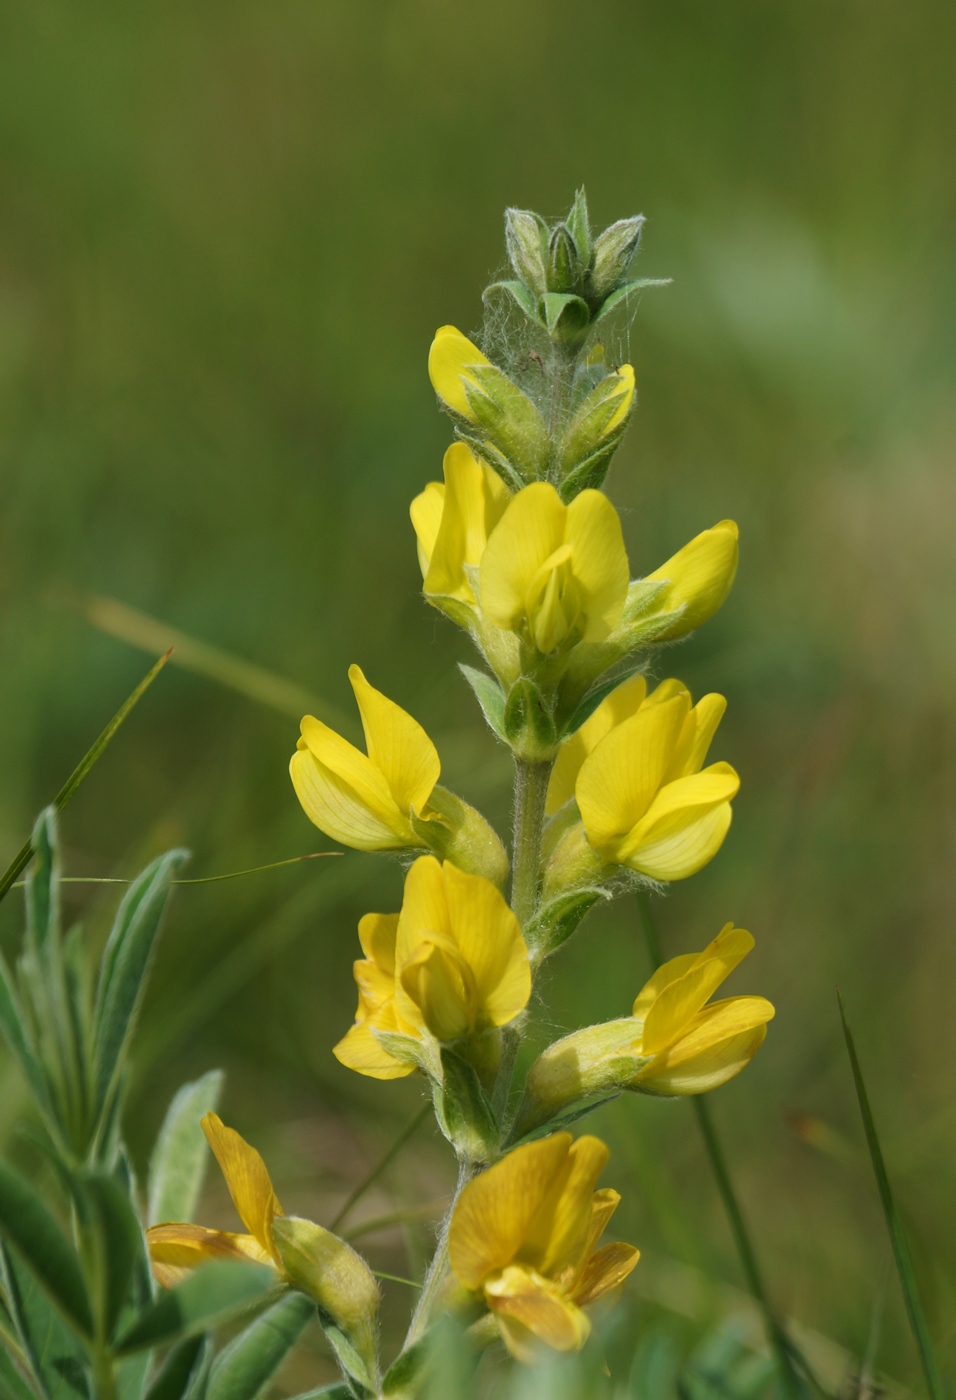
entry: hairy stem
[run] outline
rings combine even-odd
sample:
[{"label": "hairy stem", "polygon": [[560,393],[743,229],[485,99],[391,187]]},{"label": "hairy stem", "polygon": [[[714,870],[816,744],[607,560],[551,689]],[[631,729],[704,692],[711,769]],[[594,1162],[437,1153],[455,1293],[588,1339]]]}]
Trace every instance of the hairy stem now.
[{"label": "hairy stem", "polygon": [[426,1274],[419,1299],[413,1314],[403,1349],[406,1350],[419,1340],[428,1327],[433,1309],[440,1296],[448,1270],[449,1254],[448,1246],[450,1225],[453,1212],[462,1191],[476,1171],[475,1166],[467,1161],[460,1161],[459,1176],[453,1201],[441,1223],[436,1249]]},{"label": "hairy stem", "polygon": [[552,766],[550,762],[535,761],[515,758],[514,846],[513,851],[512,908],[523,929],[534,913],[537,901],[541,847],[547,789]]}]

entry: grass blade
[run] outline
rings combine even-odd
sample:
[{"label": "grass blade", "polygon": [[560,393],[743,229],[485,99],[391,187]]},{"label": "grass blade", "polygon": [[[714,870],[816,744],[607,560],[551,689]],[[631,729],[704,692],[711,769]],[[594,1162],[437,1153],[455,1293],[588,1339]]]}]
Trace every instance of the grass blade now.
[{"label": "grass blade", "polygon": [[911,1328],[920,1358],[928,1391],[933,1400],[946,1400],[943,1382],[937,1366],[921,1301],[906,1237],[887,1173],[854,1041],[847,1020],[842,996],[838,990],[837,997],[841,1020],[866,1139]]},{"label": "grass blade", "polygon": [[[64,808],[101,756],[115,734],[169,659],[172,651],[167,651],[154,665],[112,718],[66,781],[52,803],[58,813]],[[32,840],[28,840],[17,854],[0,879],[0,901],[4,898],[28,864],[34,852]]]}]

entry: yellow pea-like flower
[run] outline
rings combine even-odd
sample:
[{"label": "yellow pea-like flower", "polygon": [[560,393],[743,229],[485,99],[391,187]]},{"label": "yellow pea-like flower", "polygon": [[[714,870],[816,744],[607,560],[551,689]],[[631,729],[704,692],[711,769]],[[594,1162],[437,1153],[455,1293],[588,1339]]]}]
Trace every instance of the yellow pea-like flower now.
[{"label": "yellow pea-like flower", "polygon": [[540,651],[546,654],[579,641],[600,641],[611,632],[621,615],[628,589],[629,568],[618,514],[608,499],[596,490],[584,490],[566,507],[551,483],[533,482],[510,500],[482,555],[480,570],[481,608],[490,621],[499,628],[522,633]]},{"label": "yellow pea-like flower", "polygon": [[368,915],[360,925],[360,938],[367,957],[354,964],[360,999],[355,1024],[333,1052],[343,1064],[373,1078],[394,1078],[412,1072],[414,1065],[389,1054],[375,1037],[376,1029],[422,1039],[426,1032],[443,1044],[510,1023],[524,1010],[531,993],[530,957],[516,918],[496,887],[483,877],[465,873],[448,861],[422,856],[413,863],[406,877],[400,915]]},{"label": "yellow pea-like flower", "polygon": [[706,1092],[728,1081],[748,1064],[765,1038],[767,1024],[776,1012],[769,1000],[758,996],[738,996],[711,1003],[709,998],[755,945],[752,935],[729,922],[702,953],[679,956],[663,964],[638,994],[631,1013],[639,1029],[639,1053],[651,1060],[636,1076],[637,1083],[648,1092],[688,1095]]},{"label": "yellow pea-like flower", "polygon": [[349,668],[349,676],[360,711],[368,751],[367,756],[315,717],[307,716],[301,721],[301,735],[290,763],[290,772],[297,796],[308,817],[321,830],[344,845],[360,850],[377,851],[422,846],[411,825],[410,812],[423,815],[440,773],[440,761],[435,747],[421,726],[401,708],[369,684],[358,665]]},{"label": "yellow pea-like flower", "polygon": [[428,373],[435,391],[445,404],[462,417],[475,422],[475,415],[468,401],[465,384],[475,382],[468,372],[471,367],[490,365],[490,361],[469,339],[453,326],[442,326],[436,333],[429,351],[428,362]]},{"label": "yellow pea-like flower", "polygon": [[552,815],[574,796],[576,780],[584,761],[603,737],[624,720],[637,713],[647,694],[647,685],[644,675],[635,674],[616,687],[562,746],[550,777],[546,802],[546,814]]},{"label": "yellow pea-like flower", "polygon": [[224,1176],[234,1207],[248,1233],[239,1234],[181,1222],[160,1223],[147,1229],[146,1238],[154,1275],[163,1288],[172,1288],[196,1267],[214,1260],[244,1260],[271,1266],[282,1281],[310,1295],[346,1332],[373,1375],[377,1372],[375,1319],[379,1303],[379,1289],[368,1266],[346,1242],[311,1221],[284,1215],[262,1156],[234,1130],[224,1125],[216,1113],[207,1113],[200,1124]]},{"label": "yellow pea-like flower", "polygon": [[619,1243],[596,1247],[620,1199],[617,1191],[594,1189],[609,1155],[606,1145],[594,1136],[584,1136],[573,1142],[570,1133],[561,1132],[513,1150],[463,1189],[454,1210],[449,1229],[449,1256],[453,1271],[465,1288],[481,1294],[496,1318],[504,1342],[519,1361],[532,1362],[543,1344],[559,1351],[579,1351],[589,1335],[590,1323],[583,1309],[623,1282],[639,1260],[635,1247]]},{"label": "yellow pea-like flower", "polygon": [[751,934],[728,923],[702,953],[679,956],[662,965],[635,998],[631,1016],[576,1031],[548,1047],[529,1070],[524,1099],[516,1131],[527,1132],[583,1098],[618,1088],[664,1095],[697,1095],[721,1086],[747,1066],[763,1042],[775,1007],[761,996],[737,996],[714,1002],[709,998],[755,945]]},{"label": "yellow pea-like flower", "polygon": [[[588,844],[606,864],[624,865],[657,880],[683,879],[701,869],[719,851],[732,819],[730,802],[739,788],[739,778],[730,764],[718,763],[702,768],[707,751],[727,704],[720,694],[707,694],[694,707],[688,690],[677,680],[667,680],[637,706],[632,714],[610,728],[581,762],[574,789]],[[636,682],[623,703],[631,705],[640,693]]]},{"label": "yellow pea-like flower", "polygon": [[645,582],[666,581],[667,586],[654,602],[655,611],[680,612],[669,628],[656,636],[655,640],[662,641],[679,637],[697,628],[710,618],[724,602],[735,579],[738,562],[738,527],[733,520],[725,520],[698,535],[648,577]]},{"label": "yellow pea-like flower", "polygon": [[475,605],[475,598],[464,568],[479,565],[490,534],[503,514],[511,494],[496,472],[476,458],[465,444],[458,442],[448,448],[443,463],[444,483],[430,483],[411,504],[410,514],[416,533],[426,596],[453,598],[471,606]]}]

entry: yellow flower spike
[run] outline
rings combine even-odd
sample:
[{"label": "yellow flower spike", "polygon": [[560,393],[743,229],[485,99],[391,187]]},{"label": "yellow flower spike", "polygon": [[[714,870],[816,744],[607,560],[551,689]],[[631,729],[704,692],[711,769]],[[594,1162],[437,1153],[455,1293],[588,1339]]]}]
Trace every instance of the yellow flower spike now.
[{"label": "yellow flower spike", "polygon": [[438,1041],[447,1041],[510,1023],[524,1010],[531,992],[530,957],[515,916],[495,886],[481,876],[465,874],[447,860],[441,865],[433,856],[422,856],[413,863],[406,877],[402,910],[397,924],[395,1006],[399,1021],[411,1025],[423,1023]]},{"label": "yellow flower spike", "polygon": [[669,628],[656,635],[655,640],[662,641],[677,638],[697,628],[710,618],[724,602],[735,579],[738,562],[738,527],[733,520],[725,520],[698,535],[647,578],[645,582],[667,581],[667,586],[654,602],[654,612],[681,612]]},{"label": "yellow flower spike", "polygon": [[527,1132],[583,1098],[618,1088],[663,1095],[694,1095],[719,1087],[746,1067],[765,1038],[767,1023],[774,1017],[774,1005],[760,996],[736,996],[712,1003],[709,998],[755,945],[751,934],[728,923],[702,953],[679,956],[662,965],[638,994],[631,1016],[574,1032],[548,1047],[530,1069],[516,1131]]},{"label": "yellow flower spike", "polygon": [[307,715],[301,723],[301,737],[290,763],[290,773],[298,798],[309,819],[327,835],[347,846],[369,851],[419,847],[423,844],[410,825],[410,810],[422,815],[441,772],[437,750],[420,725],[400,707],[370,685],[358,665],[349,668],[349,677],[359,706],[368,750],[367,756],[316,718]]},{"label": "yellow flower spike", "polygon": [[375,1030],[415,1034],[420,1028],[419,1024],[407,1027],[399,1024],[394,1004],[395,982],[395,954],[399,915],[372,914],[364,915],[359,924],[359,938],[366,957],[353,963],[353,970],[359,993],[355,1024],[333,1049],[334,1056],[346,1067],[370,1077],[387,1080],[406,1076],[414,1072],[415,1066],[390,1055],[376,1038]]},{"label": "yellow flower spike", "polygon": [[442,326],[436,333],[429,351],[428,362],[428,373],[436,393],[449,408],[464,418],[475,421],[475,415],[468,401],[465,386],[465,382],[475,382],[468,376],[468,369],[472,366],[489,365],[490,361],[471,341],[453,326]]},{"label": "yellow flower spike", "polygon": [[562,1352],[580,1350],[591,1328],[583,1309],[624,1281],[639,1259],[638,1251],[625,1243],[595,1248],[619,1200],[616,1191],[594,1189],[608,1157],[606,1145],[587,1135],[572,1143],[571,1134],[562,1132],[515,1149],[464,1188],[453,1212],[449,1233],[449,1256],[453,1271],[468,1290],[481,1293],[497,1320],[504,1341],[517,1360],[533,1362],[542,1343]]},{"label": "yellow flower spike", "polygon": [[730,765],[720,762],[701,770],[708,747],[725,708],[723,696],[707,695],[694,707],[689,692],[676,681],[666,681],[631,714],[602,737],[581,764],[574,788],[588,842],[606,864],[625,865],[656,880],[684,879],[703,867],[719,850],[731,822],[730,802],[739,788],[739,777]]},{"label": "yellow flower spike", "polygon": [[449,447],[443,460],[444,484],[430,483],[412,503],[411,516],[416,532],[426,596],[454,599],[473,607],[476,600],[465,573],[465,566],[478,566],[489,536],[503,513],[511,495],[499,476],[485,464],[478,461],[466,445],[459,442]]},{"label": "yellow flower spike", "polygon": [[578,641],[594,642],[606,638],[619,619],[627,596],[629,569],[619,517],[608,499],[596,490],[584,490],[566,507],[550,483],[536,482],[522,490],[510,500],[484,551],[480,568],[481,608],[490,621],[499,628],[523,633],[540,652],[549,653]]}]

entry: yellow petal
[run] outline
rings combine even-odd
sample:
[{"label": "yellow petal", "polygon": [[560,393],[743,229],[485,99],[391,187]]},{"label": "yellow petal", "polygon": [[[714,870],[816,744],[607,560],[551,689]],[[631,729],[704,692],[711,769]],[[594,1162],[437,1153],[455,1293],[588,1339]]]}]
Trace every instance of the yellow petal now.
[{"label": "yellow petal", "polygon": [[505,1268],[515,1258],[539,1205],[567,1158],[571,1142],[570,1133],[558,1133],[514,1149],[493,1166],[465,1186],[454,1209],[449,1232],[449,1254],[453,1271],[467,1288],[477,1289],[489,1275]]},{"label": "yellow petal", "polygon": [[410,517],[416,534],[419,564],[424,579],[427,573],[441,522],[444,503],[445,487],[442,483],[430,482],[420,494],[413,499],[410,508]]},{"label": "yellow petal", "polygon": [[383,1018],[380,1013],[353,1026],[342,1040],[333,1047],[333,1055],[345,1066],[368,1077],[385,1080],[404,1077],[414,1072],[415,1066],[392,1056],[382,1047],[374,1034],[374,1028],[398,1029],[397,1024],[383,1025]]},{"label": "yellow petal", "polygon": [[677,1039],[729,974],[755,945],[751,934],[729,924],[689,969],[663,989],[647,1013],[643,1028],[641,1048],[644,1054],[655,1055]]},{"label": "yellow petal", "polygon": [[502,1026],[513,1020],[526,1006],[532,990],[529,954],[516,917],[496,887],[483,877],[464,873],[447,860],[443,867],[443,878],[451,933],[462,957],[471,970],[475,981],[479,1026]]},{"label": "yellow petal", "polygon": [[738,529],[734,521],[724,520],[711,529],[701,533],[658,569],[648,576],[648,581],[670,580],[670,584],[656,604],[664,612],[684,607],[682,615],[660,639],[680,636],[702,624],[719,608],[729,592],[735,578],[738,558]]},{"label": "yellow petal", "polygon": [[421,813],[440,775],[440,761],[434,745],[422,727],[404,710],[369,684],[358,665],[349,667],[349,676],[360,711],[365,734],[369,759],[384,776],[395,804],[406,820],[410,807]]},{"label": "yellow petal", "polygon": [[476,1024],[477,998],[474,975],[450,938],[439,934],[422,941],[400,968],[400,980],[404,991],[420,1010],[426,1026],[440,1042],[451,1042],[473,1031]]},{"label": "yellow petal", "polygon": [[[450,926],[441,864],[432,855],[418,857],[406,873],[402,906],[398,921],[396,947],[396,965],[399,969],[407,964],[426,937],[444,934],[450,937]],[[399,1019],[413,1025],[423,1025],[421,1010],[410,996],[398,976],[395,985],[395,1007]]]},{"label": "yellow petal", "polygon": [[407,817],[399,811],[384,776],[366,756],[312,716],[302,720],[302,731],[309,747],[297,749],[290,762],[290,773],[297,796],[307,816],[321,830],[344,845],[363,850],[399,849],[417,843]]},{"label": "yellow petal", "polygon": [[664,989],[679,978],[697,962],[699,955],[691,953],[675,957],[662,964],[643,987],[633,1003],[632,1016],[642,1022],[648,1011]]},{"label": "yellow petal", "polygon": [[424,581],[425,594],[453,597],[469,604],[475,603],[474,595],[464,571],[464,565],[479,566],[490,533],[504,512],[511,495],[497,474],[476,459],[464,443],[455,443],[446,452],[444,462],[445,487],[443,511]]},{"label": "yellow petal", "polygon": [[641,1086],[655,1092],[665,1094],[692,1094],[706,1092],[728,1081],[747,1065],[766,1036],[766,1024],[774,1015],[773,1005],[762,997],[738,997],[711,1004],[702,1010],[686,1034],[651,1063],[639,1076]]},{"label": "yellow petal", "polygon": [[728,797],[736,792],[740,780],[728,764],[715,764],[700,774],[677,780],[663,789],[645,817],[619,845],[616,859],[632,868],[657,879],[666,880],[685,878],[702,868],[719,851],[730,825],[732,815]]},{"label": "yellow petal", "polygon": [[635,1267],[640,1257],[637,1248],[622,1242],[607,1245],[590,1256],[572,1295],[575,1303],[582,1308],[589,1306],[611,1290],[621,1285]]},{"label": "yellow petal", "polygon": [[396,961],[396,944],[399,914],[366,914],[359,922],[358,929],[360,943],[367,959],[371,960],[383,973],[394,976]]},{"label": "yellow petal", "polygon": [[146,1238],[154,1274],[161,1285],[166,1288],[173,1287],[195,1268],[207,1262],[223,1259],[245,1260],[274,1265],[272,1258],[251,1235],[241,1235],[182,1222],[158,1224],[147,1229]]},{"label": "yellow petal", "polygon": [[646,696],[646,682],[643,675],[637,674],[628,678],[613,690],[571,737],[562,746],[550,778],[547,796],[546,813],[552,815],[574,796],[575,783],[582,764],[602,738],[625,719],[636,713]]},{"label": "yellow petal", "polygon": [[617,842],[631,832],[650,807],[667,767],[689,705],[686,694],[682,692],[660,703],[642,705],[636,714],[616,727],[600,741],[581,767],[575,791],[588,839],[593,847],[615,860]]},{"label": "yellow petal", "polygon": [[582,640],[589,642],[603,640],[618,622],[625,603],[629,582],[629,566],[618,513],[607,497],[597,490],[586,489],[575,497],[568,507],[565,540],[571,546],[573,575],[584,595],[583,611],[587,617]]},{"label": "yellow petal", "polygon": [[486,1285],[485,1292],[490,1309],[496,1314],[503,1339],[516,1359],[528,1363],[535,1359],[536,1350],[527,1333],[556,1350],[565,1352],[580,1350],[589,1335],[590,1325],[584,1314],[558,1289],[532,1271],[516,1267],[505,1269],[501,1277]]},{"label": "yellow petal", "polygon": [[491,363],[472,342],[453,326],[443,326],[437,331],[429,351],[428,364],[428,373],[434,389],[446,405],[464,418],[474,421],[474,414],[468,401],[462,379],[463,373],[467,379],[467,367]]},{"label": "yellow petal", "polygon": [[621,423],[630,410],[634,391],[634,372],[630,363],[621,366],[617,374],[623,382],[624,392],[620,404],[604,429],[602,436],[606,437]]},{"label": "yellow petal", "polygon": [[592,1210],[586,1254],[591,1255],[614,1213],[620,1201],[620,1194],[612,1188],[605,1188],[594,1192],[591,1205]]},{"label": "yellow petal", "polygon": [[573,1142],[561,1171],[556,1176],[530,1224],[525,1241],[516,1257],[517,1261],[531,1266],[548,1278],[568,1270],[577,1273],[587,1252],[593,1214],[592,1200],[597,1181],[610,1153],[605,1144],[593,1136],[585,1135]]},{"label": "yellow petal", "polygon": [[702,767],[715,732],[726,709],[726,699],[719,694],[711,693],[703,697],[687,716],[664,780],[669,782],[681,777],[699,772]]},{"label": "yellow petal", "polygon": [[269,1255],[275,1257],[271,1227],[274,1216],[283,1213],[262,1158],[238,1133],[224,1125],[216,1113],[210,1112],[201,1121],[201,1126],[221,1169],[238,1215],[246,1229]]},{"label": "yellow petal", "polygon": [[383,971],[377,964],[367,959],[360,959],[353,962],[353,973],[359,992],[359,1004],[355,1020],[361,1021],[374,1014],[384,1004],[394,997],[394,975]]},{"label": "yellow petal", "polygon": [[513,631],[525,617],[527,594],[541,565],[563,544],[568,509],[563,504],[551,483],[537,482],[524,488],[512,498],[489,539],[481,559],[480,580],[482,610],[495,626]]}]

